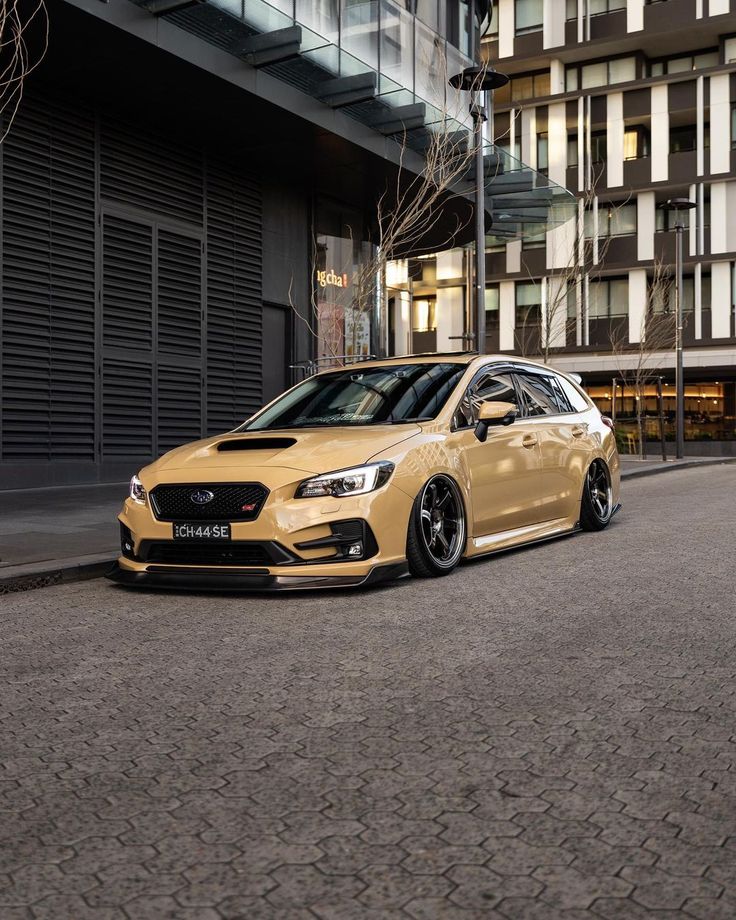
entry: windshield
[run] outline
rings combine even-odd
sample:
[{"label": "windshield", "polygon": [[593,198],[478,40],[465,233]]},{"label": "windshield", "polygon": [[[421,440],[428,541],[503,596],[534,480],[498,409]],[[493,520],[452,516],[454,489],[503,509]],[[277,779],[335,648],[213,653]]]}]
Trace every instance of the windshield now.
[{"label": "windshield", "polygon": [[245,423],[239,430],[256,430],[332,426],[388,424],[431,419],[436,416],[465,372],[465,365],[454,363],[429,363],[397,365],[360,369],[356,366],[334,373],[320,375],[306,380],[281,398],[255,418]]}]

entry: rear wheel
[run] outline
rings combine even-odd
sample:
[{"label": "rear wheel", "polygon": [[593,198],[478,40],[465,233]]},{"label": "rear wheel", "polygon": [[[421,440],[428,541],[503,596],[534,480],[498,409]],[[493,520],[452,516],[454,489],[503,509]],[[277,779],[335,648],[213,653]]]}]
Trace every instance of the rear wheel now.
[{"label": "rear wheel", "polygon": [[449,574],[457,565],[465,548],[466,524],[463,503],[458,486],[450,477],[440,474],[428,481],[415,499],[410,520],[407,541],[407,558],[411,574],[420,577],[435,577]]},{"label": "rear wheel", "polygon": [[610,473],[606,464],[601,460],[595,460],[590,466],[586,475],[581,506],[580,525],[585,531],[599,531],[605,528],[610,521],[613,512],[612,489]]}]

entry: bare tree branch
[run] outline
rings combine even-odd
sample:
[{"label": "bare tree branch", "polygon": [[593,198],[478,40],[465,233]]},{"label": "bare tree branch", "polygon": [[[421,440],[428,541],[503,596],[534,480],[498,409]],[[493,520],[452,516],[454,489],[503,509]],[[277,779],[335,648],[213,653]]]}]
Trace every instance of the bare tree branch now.
[{"label": "bare tree branch", "polygon": [[[628,318],[611,328],[609,339],[619,379],[634,390],[638,453],[643,459],[644,451],[645,388],[656,377],[665,359],[674,346],[675,332],[675,315],[667,309],[673,283],[668,266],[660,259],[655,259],[651,277],[648,281],[646,301],[639,329],[632,335]],[[639,342],[629,342],[632,337],[637,337]]]},{"label": "bare tree branch", "polygon": [[[406,133],[398,139],[399,153],[395,181],[380,194],[376,203],[375,220],[375,235],[372,241],[372,253],[366,258],[360,259],[352,277],[352,302],[347,309],[353,312],[354,330],[359,319],[373,313],[378,299],[386,296],[381,279],[385,279],[387,264],[416,248],[447,219],[444,204],[454,194],[468,199],[467,219],[459,217],[439,234],[438,250],[452,246],[457,234],[472,220],[471,204],[474,157],[471,129],[463,126],[467,119],[469,92],[456,90],[446,93],[442,109],[435,112],[432,124],[425,130],[422,168],[416,173],[406,163],[411,150]],[[319,341],[325,345],[325,331],[318,315],[321,303],[317,286],[313,284],[311,294],[311,316],[318,328],[310,331],[319,333]],[[481,86],[485,73],[485,69],[476,76],[477,86]],[[298,310],[290,296],[291,307],[302,319],[305,312]],[[328,349],[338,363],[336,349]],[[349,236],[353,239],[354,230],[349,227]],[[447,84],[446,72],[442,81]],[[316,234],[313,230],[316,252]]]},{"label": "bare tree branch", "polygon": [[25,79],[38,65],[44,57],[48,44],[48,16],[44,0],[0,0],[0,118],[2,122],[0,133],[0,143],[6,137],[11,127],[21,101]]}]

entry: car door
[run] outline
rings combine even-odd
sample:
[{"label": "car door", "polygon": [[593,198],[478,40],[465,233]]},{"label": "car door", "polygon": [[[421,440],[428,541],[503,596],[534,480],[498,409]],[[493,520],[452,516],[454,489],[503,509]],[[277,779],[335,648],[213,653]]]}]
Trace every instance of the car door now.
[{"label": "car door", "polygon": [[455,416],[455,432],[450,437],[461,450],[467,466],[471,485],[471,529],[473,537],[484,536],[527,526],[536,522],[536,507],[540,498],[541,453],[536,435],[522,419],[507,426],[492,426],[484,443],[479,442],[474,433],[478,409],[483,401],[510,402],[518,406],[518,397],[514,382],[510,373],[491,368],[479,373],[471,383],[462,399]]},{"label": "car door", "polygon": [[556,520],[578,516],[581,491],[581,454],[590,452],[590,438],[585,420],[571,406],[554,374],[529,369],[514,371],[525,417],[537,432],[541,454],[541,507],[545,520]]}]

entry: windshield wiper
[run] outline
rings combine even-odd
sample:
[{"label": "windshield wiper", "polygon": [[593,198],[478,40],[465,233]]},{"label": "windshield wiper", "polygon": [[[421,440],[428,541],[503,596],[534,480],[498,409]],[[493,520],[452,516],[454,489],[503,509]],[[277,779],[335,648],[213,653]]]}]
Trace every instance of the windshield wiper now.
[{"label": "windshield wiper", "polygon": [[411,418],[392,419],[382,422],[376,424],[400,424],[415,423],[429,421],[434,421],[433,417],[415,417]]}]

